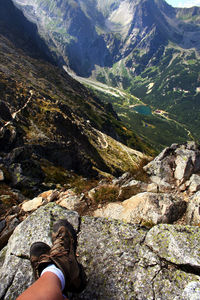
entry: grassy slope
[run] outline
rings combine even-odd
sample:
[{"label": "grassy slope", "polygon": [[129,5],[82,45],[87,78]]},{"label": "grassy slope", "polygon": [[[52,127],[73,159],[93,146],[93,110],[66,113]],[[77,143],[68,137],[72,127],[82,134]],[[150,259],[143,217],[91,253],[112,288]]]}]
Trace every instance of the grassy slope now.
[{"label": "grassy slope", "polygon": [[132,130],[138,134],[145,142],[149,147],[154,149],[158,152],[159,151],[170,144],[176,142],[181,142],[185,141],[189,139],[188,132],[182,125],[172,119],[170,114],[159,115],[154,112],[152,106],[152,114],[148,115],[143,115],[136,112],[134,108],[139,105],[145,105],[145,103],[140,99],[120,89],[110,87],[105,84],[97,82],[96,81],[75,76],[75,78],[81,82],[89,87],[100,99],[106,103],[111,103],[120,118],[123,121],[125,130]]},{"label": "grassy slope", "polygon": [[[200,87],[200,78],[199,76],[200,62],[198,54],[193,50],[185,50],[169,45],[166,49],[159,62],[151,60],[151,66],[146,68],[137,76],[134,75],[135,70],[140,67],[144,58],[145,54],[138,50],[132,53],[128,58],[121,61],[109,69],[98,69],[97,74],[98,80],[102,81],[114,86],[119,85],[123,87],[127,92],[138,97],[145,103],[151,106],[152,110],[160,109],[168,112],[168,119],[161,117],[134,115],[129,109],[129,103],[121,105],[117,100],[107,98],[107,101],[112,101],[118,113],[123,114],[122,119],[127,119],[132,128],[137,128],[137,132],[144,135],[155,145],[160,144],[162,147],[167,144],[184,141],[192,138],[196,139],[200,138],[199,126],[200,112],[200,108],[199,104],[200,98],[200,93],[198,87]],[[141,126],[142,120],[154,126],[142,130]]]}]

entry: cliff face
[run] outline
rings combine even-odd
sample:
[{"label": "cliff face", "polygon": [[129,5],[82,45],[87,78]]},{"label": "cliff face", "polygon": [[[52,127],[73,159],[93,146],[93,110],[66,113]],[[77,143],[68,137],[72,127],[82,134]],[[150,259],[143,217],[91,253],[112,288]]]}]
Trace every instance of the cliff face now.
[{"label": "cliff face", "polygon": [[50,52],[45,42],[38,33],[37,26],[29,22],[24,16],[22,12],[13,5],[12,1],[0,0],[0,33],[5,37],[12,41],[16,48],[21,49],[28,55],[36,58],[41,59],[41,58],[53,63],[54,61],[53,57]]}]

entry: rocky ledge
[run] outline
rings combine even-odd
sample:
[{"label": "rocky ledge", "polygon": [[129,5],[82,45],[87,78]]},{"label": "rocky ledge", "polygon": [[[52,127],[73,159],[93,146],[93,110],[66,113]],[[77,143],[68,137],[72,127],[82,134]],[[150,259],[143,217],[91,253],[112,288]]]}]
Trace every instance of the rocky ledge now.
[{"label": "rocky ledge", "polygon": [[[194,142],[189,142],[183,145],[179,145],[175,144],[167,148],[151,162],[144,167],[144,173],[142,166],[138,176],[125,173],[120,178],[112,178],[104,179],[99,182],[95,181],[95,187],[91,189],[88,180],[78,181],[84,188],[81,194],[71,188],[63,188],[45,191],[33,199],[29,200],[21,198],[20,204],[14,206],[5,214],[0,217],[0,250],[5,246],[15,227],[39,207],[51,202],[55,202],[56,204],[68,209],[78,211],[80,215],[88,215],[98,217],[111,218],[130,223],[151,227],[158,224],[177,224],[199,226],[200,222],[200,151],[198,146]],[[17,197],[15,192],[12,197]]]},{"label": "rocky ledge", "polygon": [[174,299],[178,300],[187,299],[195,300],[200,298],[200,212],[200,148],[193,141],[182,145],[175,144],[167,148],[151,162],[144,167],[145,173],[140,172],[139,177],[126,173],[119,178],[103,179],[92,188],[79,195],[72,189],[48,190],[33,199],[12,207],[9,214],[0,219],[0,269],[0,299],[14,299],[33,281],[29,258],[29,248],[32,243],[40,240],[51,244],[50,236],[53,221],[62,218],[67,218],[69,222],[73,224],[78,234],[78,252],[80,261],[86,269],[89,281],[88,286],[81,295],[69,295],[70,299],[153,299]]},{"label": "rocky ledge", "polygon": [[[172,223],[176,222],[189,225],[200,225],[200,215],[199,211],[200,203],[200,149],[198,145],[193,142],[188,142],[181,145],[175,144],[165,149],[152,161],[142,168],[148,175],[145,182],[140,180],[136,180],[127,173],[121,177],[112,181],[112,184],[119,189],[117,201],[108,203],[98,208],[93,214],[97,217],[112,217],[117,219],[139,224],[149,224],[153,225],[161,223]],[[91,197],[95,197],[101,187],[99,186],[89,193]]]},{"label": "rocky ledge", "polygon": [[150,229],[137,225],[133,225],[110,219],[89,217],[80,217],[77,212],[68,210],[51,202],[37,210],[19,225],[16,228],[7,245],[0,253],[1,272],[0,285],[0,299],[14,299],[33,282],[32,272],[29,260],[29,249],[31,244],[36,241],[43,241],[51,245],[50,235],[53,221],[65,217],[74,227],[78,234],[78,247],[79,261],[84,265],[88,278],[88,285],[85,291],[79,295],[69,295],[69,299],[139,299],[174,299],[178,300],[189,299],[199,299],[200,289],[200,278],[199,274],[200,262],[200,227],[160,224]]}]

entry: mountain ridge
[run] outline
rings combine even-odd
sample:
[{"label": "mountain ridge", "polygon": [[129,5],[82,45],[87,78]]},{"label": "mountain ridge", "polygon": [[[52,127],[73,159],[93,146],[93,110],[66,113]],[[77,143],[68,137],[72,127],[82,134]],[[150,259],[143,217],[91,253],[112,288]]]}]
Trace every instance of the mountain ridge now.
[{"label": "mountain ridge", "polygon": [[[65,64],[78,75],[84,77],[89,77],[113,87],[117,87],[140,99],[154,111],[165,111],[173,121],[184,125],[186,130],[190,131],[195,140],[200,139],[199,128],[200,107],[198,103],[200,95],[200,82],[199,75],[200,61],[199,57],[200,47],[199,37],[200,33],[200,7],[186,8],[173,8],[164,1],[146,0],[136,1],[120,0],[116,2],[112,1],[74,1],[68,2],[63,0],[58,3],[54,1],[37,1],[32,0],[29,4],[29,8],[21,7],[27,16],[32,10],[36,13],[44,14],[41,23],[39,19],[36,20],[41,34],[46,40],[49,47],[65,60]],[[163,146],[169,145],[177,140],[169,138]],[[160,135],[167,135],[168,130],[166,122],[165,130],[160,131]],[[150,139],[150,134],[143,129],[142,135]],[[136,116],[132,114],[131,119],[132,125],[134,131],[134,120]],[[150,120],[146,123],[155,126],[156,120]],[[42,10],[45,2],[48,13]],[[50,43],[51,37],[56,44]],[[51,12],[55,18],[51,20]],[[63,5],[61,11],[58,5]],[[131,117],[127,113],[125,118]],[[67,5],[67,14],[64,9]],[[82,16],[79,21],[78,14]],[[124,114],[123,109],[120,113]]]},{"label": "mountain ridge", "polygon": [[[123,33],[124,25],[128,26],[125,35],[120,37],[120,42],[118,52],[120,52],[120,47],[123,47],[124,54],[120,57],[115,58],[108,44],[102,46],[106,55],[111,55],[108,62],[104,59],[105,66],[115,62],[121,58],[128,55],[135,47],[139,48],[142,41],[148,48],[148,39],[143,41],[141,40],[153,30],[154,30],[161,40],[155,39],[158,43],[156,48],[170,40],[179,44],[184,47],[182,40],[190,39],[186,35],[183,39],[184,32],[178,27],[184,22],[180,18],[181,14],[187,15],[192,9],[176,9],[167,4],[165,1],[144,0],[133,2],[125,0],[114,2],[108,2],[108,8],[103,1],[96,1],[94,4],[89,1],[76,1],[68,2],[64,0],[58,3],[51,1],[37,1],[31,0],[27,10],[24,0],[22,7],[27,16],[30,16],[31,9],[40,21],[40,18],[37,14],[41,11],[43,25],[37,20],[35,20],[40,27],[43,26],[43,31],[46,25],[49,26],[49,31],[50,37],[61,26],[65,33],[69,35],[69,41],[66,40],[67,51],[70,51],[70,44],[67,46],[68,42],[70,43],[70,39],[77,38],[85,50],[85,47],[80,40],[84,37],[85,40],[89,38],[88,42],[91,47],[92,45],[91,41],[97,43],[99,38],[106,39],[106,35],[112,34],[112,31],[120,34]],[[96,27],[101,17],[102,26],[99,30],[105,30],[102,34],[97,32]],[[47,17],[44,16],[47,14],[51,21],[51,13],[54,20],[54,24],[52,28]],[[200,49],[200,45],[198,39],[194,37],[196,45],[196,49]],[[141,32],[135,36],[131,33],[135,28]],[[192,14],[198,15],[199,10],[197,7]],[[191,42],[187,41],[185,47],[190,47]],[[82,27],[87,28],[87,31],[80,31]],[[91,55],[96,48],[91,48]],[[73,57],[78,59],[76,52]],[[16,0],[19,5],[22,0]],[[186,33],[190,29],[185,27]],[[151,51],[154,55],[155,50],[151,49]],[[117,29],[113,29],[116,23]],[[61,48],[61,53],[65,56],[63,51]],[[77,36],[77,30],[80,30]],[[90,68],[90,62],[87,68]],[[72,70],[78,71],[72,67]],[[177,18],[178,12],[180,17]],[[126,19],[124,17],[126,11]],[[109,51],[106,53],[106,48]],[[106,14],[104,10],[108,11]],[[81,54],[80,50],[78,53]]]}]

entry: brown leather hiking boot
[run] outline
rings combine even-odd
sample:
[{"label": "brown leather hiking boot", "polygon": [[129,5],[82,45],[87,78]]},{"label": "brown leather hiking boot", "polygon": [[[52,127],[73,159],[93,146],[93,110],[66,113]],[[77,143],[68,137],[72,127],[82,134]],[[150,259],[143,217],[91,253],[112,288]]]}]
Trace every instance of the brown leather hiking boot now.
[{"label": "brown leather hiking boot", "polygon": [[32,265],[35,280],[37,280],[39,278],[42,271],[49,263],[46,258],[49,254],[51,248],[45,243],[41,242],[36,242],[32,244],[30,250],[30,257],[31,267]]},{"label": "brown leather hiking boot", "polygon": [[62,271],[65,278],[65,288],[63,291],[64,295],[68,292],[72,292],[79,293],[83,291],[87,284],[86,275],[83,268],[81,264],[78,263],[76,257],[77,237],[76,233],[72,225],[66,220],[60,220],[53,224],[52,241],[53,245],[50,251],[50,255],[49,256],[51,260],[58,268]]}]

